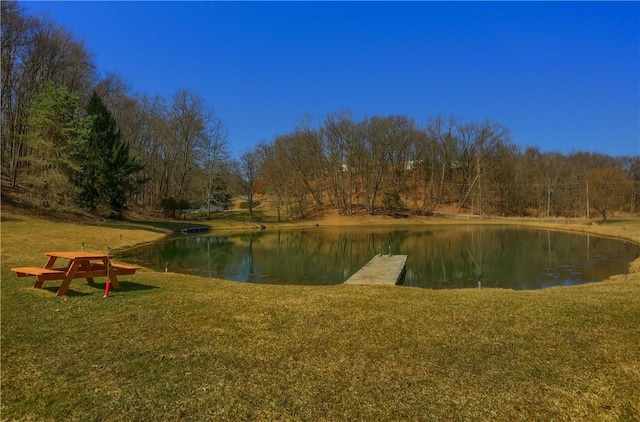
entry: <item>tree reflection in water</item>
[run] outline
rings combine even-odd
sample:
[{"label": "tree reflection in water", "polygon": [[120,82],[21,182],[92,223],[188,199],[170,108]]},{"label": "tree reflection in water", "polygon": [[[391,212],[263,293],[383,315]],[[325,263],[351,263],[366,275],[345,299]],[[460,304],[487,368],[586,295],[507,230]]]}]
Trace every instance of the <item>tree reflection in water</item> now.
[{"label": "tree reflection in water", "polygon": [[632,243],[580,234],[507,226],[458,225],[454,226],[423,226],[396,228],[315,228],[295,230],[267,231],[219,236],[182,236],[169,238],[160,243],[131,250],[120,255],[123,259],[162,271],[167,261],[171,271],[253,283],[323,285],[340,284],[378,253],[408,254],[405,285],[428,288],[457,288],[496,287],[518,289],[538,289],[553,286],[579,284],[602,280],[614,274],[627,273],[629,263],[640,255],[640,247]]}]

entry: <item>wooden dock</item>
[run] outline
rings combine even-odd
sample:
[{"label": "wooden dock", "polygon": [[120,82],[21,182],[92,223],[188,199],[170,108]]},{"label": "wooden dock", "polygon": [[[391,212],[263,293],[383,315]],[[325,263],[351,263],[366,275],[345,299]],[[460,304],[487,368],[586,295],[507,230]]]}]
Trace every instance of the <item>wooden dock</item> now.
[{"label": "wooden dock", "polygon": [[207,226],[201,226],[199,227],[193,227],[182,229],[181,232],[186,235],[202,233],[206,233],[211,229]]},{"label": "wooden dock", "polygon": [[372,259],[346,281],[345,284],[368,285],[393,285],[397,284],[401,281],[404,274],[407,255],[375,255]]}]

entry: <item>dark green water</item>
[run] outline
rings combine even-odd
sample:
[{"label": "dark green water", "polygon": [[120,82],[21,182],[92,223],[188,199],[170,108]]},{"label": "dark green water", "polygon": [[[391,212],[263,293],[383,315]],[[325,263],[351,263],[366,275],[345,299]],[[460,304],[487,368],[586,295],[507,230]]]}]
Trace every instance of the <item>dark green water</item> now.
[{"label": "dark green water", "polygon": [[408,255],[404,285],[428,288],[468,288],[481,286],[517,289],[539,289],[554,286],[566,286],[603,280],[611,275],[627,273],[629,263],[640,255],[640,246],[628,242],[580,234],[503,226],[460,225],[456,226],[421,226],[397,228],[317,228],[209,236],[198,235],[171,237],[161,242],[119,254],[117,258],[161,271],[168,265],[169,271],[254,283],[320,285],[341,284],[377,253],[388,253]]}]

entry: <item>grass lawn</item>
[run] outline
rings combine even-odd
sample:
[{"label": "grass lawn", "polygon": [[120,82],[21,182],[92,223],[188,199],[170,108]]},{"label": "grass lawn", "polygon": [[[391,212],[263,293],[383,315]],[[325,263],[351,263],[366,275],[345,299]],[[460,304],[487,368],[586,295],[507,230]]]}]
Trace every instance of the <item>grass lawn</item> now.
[{"label": "grass lawn", "polygon": [[[87,250],[117,249],[161,238],[163,228],[151,230],[153,223],[121,223],[107,227],[48,221],[22,215],[3,214],[1,230],[1,420],[326,420],[412,420],[417,421],[494,420],[640,420],[640,272],[582,286],[530,291],[515,291],[499,289],[433,290],[387,286],[333,286],[323,287],[252,285],[144,270],[123,278],[123,290],[103,299],[104,279],[98,279],[94,287],[73,280],[67,297],[54,297],[59,282],[45,282],[45,290],[32,290],[33,279],[14,277],[11,266],[43,265],[45,250],[78,250],[83,241]],[[603,226],[560,226],[640,240],[640,222],[621,222]]]}]

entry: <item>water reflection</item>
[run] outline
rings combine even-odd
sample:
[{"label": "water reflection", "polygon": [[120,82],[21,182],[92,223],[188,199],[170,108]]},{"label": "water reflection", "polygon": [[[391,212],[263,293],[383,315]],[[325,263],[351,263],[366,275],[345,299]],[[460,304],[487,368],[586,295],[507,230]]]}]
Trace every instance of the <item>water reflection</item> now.
[{"label": "water reflection", "polygon": [[538,289],[553,286],[578,284],[602,280],[614,274],[627,272],[628,263],[640,255],[640,247],[631,243],[585,235],[512,227],[471,225],[467,226],[424,226],[401,228],[317,228],[300,230],[268,231],[220,236],[185,236],[170,238],[158,244],[133,250],[123,254],[120,258],[162,271],[167,263],[170,271],[255,283],[323,285],[342,283],[377,253],[408,254],[405,285],[429,288],[499,287],[518,289]]}]

